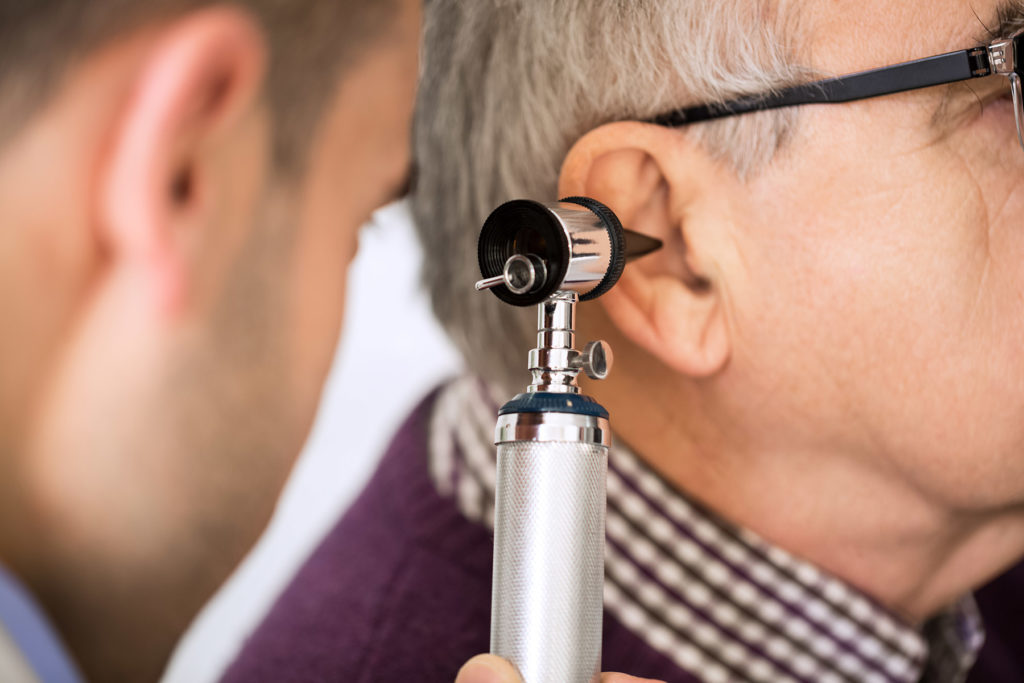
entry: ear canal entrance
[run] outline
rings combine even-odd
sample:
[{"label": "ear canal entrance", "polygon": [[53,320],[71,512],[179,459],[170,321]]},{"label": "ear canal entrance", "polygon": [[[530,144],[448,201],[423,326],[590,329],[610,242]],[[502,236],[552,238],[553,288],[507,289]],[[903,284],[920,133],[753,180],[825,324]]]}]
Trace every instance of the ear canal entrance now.
[{"label": "ear canal entrance", "polygon": [[212,111],[219,107],[227,94],[231,85],[230,77],[226,76],[220,76],[212,87],[207,99],[206,105],[207,111]]},{"label": "ear canal entrance", "polygon": [[684,284],[692,291],[698,293],[706,293],[711,289],[712,285],[711,280],[695,271],[688,261],[684,254],[682,264],[684,269],[683,278]]},{"label": "ear canal entrance", "polygon": [[179,170],[174,178],[171,191],[172,199],[175,204],[187,204],[193,195],[193,175],[190,169],[186,167]]}]

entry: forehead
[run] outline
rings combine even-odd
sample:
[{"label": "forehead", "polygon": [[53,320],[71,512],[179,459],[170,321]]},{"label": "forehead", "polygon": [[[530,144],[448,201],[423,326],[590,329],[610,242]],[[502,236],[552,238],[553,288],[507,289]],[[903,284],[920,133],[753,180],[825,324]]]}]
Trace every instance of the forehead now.
[{"label": "forehead", "polygon": [[1011,0],[833,0],[822,2],[812,0],[799,5],[795,19],[813,66],[828,72],[843,73],[871,68],[973,46],[996,25],[999,11],[1021,3]]}]

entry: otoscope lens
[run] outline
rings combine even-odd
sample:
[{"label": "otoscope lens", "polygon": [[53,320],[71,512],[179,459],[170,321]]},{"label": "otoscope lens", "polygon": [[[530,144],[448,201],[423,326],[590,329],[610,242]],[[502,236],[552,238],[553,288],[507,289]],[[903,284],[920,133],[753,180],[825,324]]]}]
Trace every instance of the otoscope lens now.
[{"label": "otoscope lens", "polygon": [[517,254],[509,258],[503,271],[504,283],[514,294],[521,295],[530,293],[543,285],[547,276],[547,270],[542,260],[534,254],[526,255]]},{"label": "otoscope lens", "polygon": [[511,291],[517,294],[523,294],[527,293],[533,289],[536,283],[536,272],[532,263],[528,258],[521,256],[513,256],[507,263],[505,269],[505,278],[506,284]]}]

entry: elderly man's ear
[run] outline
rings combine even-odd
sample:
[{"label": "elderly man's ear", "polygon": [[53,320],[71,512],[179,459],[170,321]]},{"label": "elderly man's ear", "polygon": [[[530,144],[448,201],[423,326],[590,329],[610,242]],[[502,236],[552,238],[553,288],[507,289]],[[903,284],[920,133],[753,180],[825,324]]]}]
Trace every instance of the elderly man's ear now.
[{"label": "elderly man's ear", "polygon": [[122,267],[132,276],[130,286],[146,295],[148,304],[169,313],[180,312],[201,296],[199,283],[215,283],[229,266],[230,252],[246,239],[242,233],[252,221],[251,211],[267,166],[268,124],[261,120],[261,91],[266,65],[265,41],[254,20],[242,10],[226,7],[197,11],[168,26],[160,27],[129,76],[127,99],[111,129],[109,152],[100,168],[97,222],[114,268]]},{"label": "elderly man's ear", "polygon": [[664,249],[627,267],[619,284],[601,299],[610,319],[630,340],[676,371],[695,378],[713,375],[727,364],[731,350],[727,292],[720,259],[733,260],[731,242],[733,227],[728,209],[731,192],[739,186],[735,176],[679,131],[633,122],[620,122],[603,126],[587,134],[574,145],[563,164],[559,191],[561,196],[585,195],[609,205],[627,229],[662,239]]}]

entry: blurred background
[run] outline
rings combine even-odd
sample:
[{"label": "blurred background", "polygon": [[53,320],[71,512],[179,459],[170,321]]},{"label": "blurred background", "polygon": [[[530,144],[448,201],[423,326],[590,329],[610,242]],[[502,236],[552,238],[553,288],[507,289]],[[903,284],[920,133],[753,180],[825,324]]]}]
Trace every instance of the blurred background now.
[{"label": "blurred background", "polygon": [[231,579],[200,614],[180,644],[163,679],[164,683],[200,683],[216,680],[298,568],[355,497],[374,470],[394,431],[415,405],[435,385],[460,371],[460,359],[431,314],[426,296],[419,284],[421,253],[404,201],[380,209],[361,233],[360,250],[351,270],[343,339],[338,348],[313,431],[287,485],[268,530]]}]

